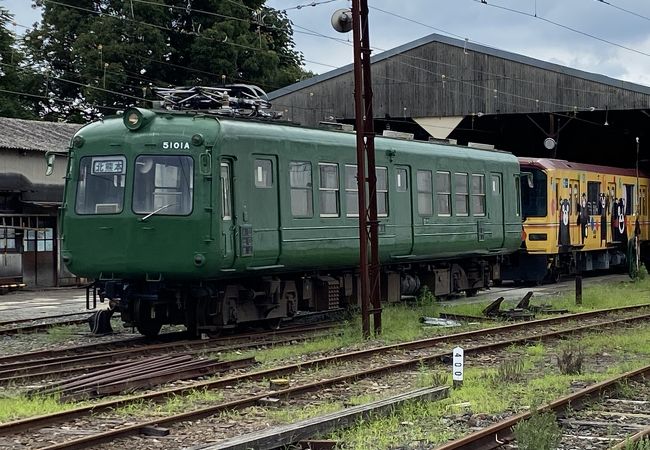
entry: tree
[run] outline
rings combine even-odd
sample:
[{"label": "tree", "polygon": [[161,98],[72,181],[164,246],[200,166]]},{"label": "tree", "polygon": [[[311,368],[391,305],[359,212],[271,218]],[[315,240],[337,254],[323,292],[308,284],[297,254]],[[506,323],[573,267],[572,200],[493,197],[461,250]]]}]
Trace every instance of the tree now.
[{"label": "tree", "polygon": [[295,51],[290,23],[285,14],[264,6],[264,0],[59,0],[55,3],[39,0],[43,6],[43,21],[26,35],[26,42],[31,64],[44,72],[43,86],[49,99],[41,105],[44,109],[42,115],[50,119],[59,118],[74,121],[85,121],[137,103],[143,98],[144,88],[155,86],[186,85],[220,85],[223,81],[259,84],[263,89],[272,90],[299,80],[304,74],[301,68],[302,55]]},{"label": "tree", "polygon": [[30,92],[28,87],[33,78],[21,67],[23,58],[16,44],[16,38],[13,32],[9,30],[8,26],[12,22],[13,18],[5,8],[0,7],[0,116],[5,117],[22,118],[26,119],[35,117],[29,107],[34,103],[34,98],[23,94]]}]

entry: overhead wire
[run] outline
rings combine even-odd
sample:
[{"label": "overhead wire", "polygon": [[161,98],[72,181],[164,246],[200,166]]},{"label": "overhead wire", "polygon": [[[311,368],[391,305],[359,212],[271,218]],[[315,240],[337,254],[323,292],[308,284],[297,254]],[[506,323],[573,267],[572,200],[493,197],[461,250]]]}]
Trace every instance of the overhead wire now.
[{"label": "overhead wire", "polygon": [[541,16],[537,13],[533,14],[523,11],[495,4],[494,3],[480,0],[471,0],[482,5],[507,11],[534,19],[537,19],[551,24],[555,26],[599,41],[631,52],[650,57],[650,53],[643,52],[643,51],[626,46],[578,29],[563,24]]},{"label": "overhead wire", "polygon": [[611,7],[621,11],[637,17],[645,20],[650,21],[650,17],[643,15],[616,5],[608,1],[602,0],[594,0],[597,2]]},{"label": "overhead wire", "polygon": [[[44,0],[47,2],[69,7],[122,20],[133,21],[140,24],[152,26],[168,31],[179,32],[175,30],[140,21],[136,21],[125,17],[117,17],[107,14],[59,2],[55,0]],[[498,91],[503,95],[512,95],[518,98],[529,101],[534,101],[537,106],[540,102],[552,105],[561,106],[568,109],[574,108],[575,110],[576,106],[548,102],[530,97],[522,96],[518,96],[505,91]],[[337,41],[343,44],[351,46],[351,43],[343,39],[333,38],[295,24],[294,26],[307,30],[313,35]],[[451,76],[447,76],[445,82],[455,82],[464,83],[480,89],[492,89],[489,87],[480,85],[463,80],[458,80]],[[422,70],[430,74],[438,76],[445,77],[445,74],[434,72],[418,66],[414,66],[403,62],[398,62],[417,70]],[[432,63],[445,64],[442,62],[436,61],[403,54],[402,57],[424,61],[428,63]],[[431,28],[435,28],[409,18],[402,16],[398,16],[405,20],[409,20],[424,26]],[[160,4],[155,3],[145,0],[135,0],[133,1],[149,4],[164,6]],[[328,67],[336,67],[329,64],[312,61],[308,61]],[[503,78],[518,82],[525,81],[520,79],[510,78],[500,76]],[[182,66],[174,65],[170,63],[165,63],[173,66],[180,67],[189,70],[197,70]],[[377,8],[372,8],[388,14],[394,14],[387,11]],[[199,10],[192,10],[195,12],[210,14],[211,13]],[[446,64],[451,67],[461,68],[459,66],[452,64]],[[395,80],[399,82],[412,83],[406,80]],[[233,18],[239,20],[244,20],[250,22],[250,19]],[[153,59],[137,55],[140,57],[151,60]],[[442,32],[450,33],[444,30],[436,29]],[[386,51],[380,48],[374,48],[381,51]],[[584,106],[579,109],[585,109],[589,106]],[[603,94],[605,93],[596,91],[597,94]],[[215,75],[209,72],[205,72],[206,74]],[[238,3],[231,0],[231,3]],[[257,50],[251,47],[250,49]],[[225,17],[231,18],[231,16]],[[158,63],[164,63],[160,61]]]}]

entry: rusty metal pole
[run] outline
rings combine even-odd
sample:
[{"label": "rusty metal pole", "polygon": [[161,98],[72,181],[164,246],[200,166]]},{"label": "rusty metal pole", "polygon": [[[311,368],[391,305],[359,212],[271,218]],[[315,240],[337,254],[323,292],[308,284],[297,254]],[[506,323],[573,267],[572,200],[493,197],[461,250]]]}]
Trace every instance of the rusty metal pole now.
[{"label": "rusty metal pole", "polygon": [[361,303],[362,325],[362,334],[365,339],[370,338],[369,297],[369,290],[368,251],[367,247],[368,239],[368,234],[366,208],[366,185],[365,130],[363,92],[363,79],[361,43],[361,25],[360,0],[352,0],[353,47],[354,57],[354,88],[357,165],[358,203],[359,219],[359,291]]},{"label": "rusty metal pole", "polygon": [[374,331],[375,337],[381,333],[381,297],[379,252],[378,231],[375,158],[374,133],[373,97],[371,75],[371,49],[369,39],[368,4],[368,0],[360,0],[361,52],[361,62],[363,78],[364,100],[364,124],[365,150],[367,161],[367,165],[369,201],[367,215],[367,222],[369,226],[370,261],[369,268],[369,297],[372,308]]}]

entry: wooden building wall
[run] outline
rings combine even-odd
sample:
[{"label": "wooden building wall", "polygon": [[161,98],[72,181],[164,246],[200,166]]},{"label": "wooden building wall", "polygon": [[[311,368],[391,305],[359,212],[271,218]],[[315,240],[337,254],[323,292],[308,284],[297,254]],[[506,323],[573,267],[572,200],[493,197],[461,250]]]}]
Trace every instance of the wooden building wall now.
[{"label": "wooden building wall", "polygon": [[[394,118],[407,117],[462,116],[480,113],[484,114],[565,111],[597,109],[626,109],[650,107],[650,88],[560,66],[476,45],[466,45],[453,39],[432,35],[427,42],[401,51],[404,46],[377,57],[372,66],[375,118],[382,118],[388,115]],[[283,111],[288,119],[309,126],[317,125],[319,121],[331,118],[354,118],[353,73],[349,67],[270,93],[274,110]]]}]

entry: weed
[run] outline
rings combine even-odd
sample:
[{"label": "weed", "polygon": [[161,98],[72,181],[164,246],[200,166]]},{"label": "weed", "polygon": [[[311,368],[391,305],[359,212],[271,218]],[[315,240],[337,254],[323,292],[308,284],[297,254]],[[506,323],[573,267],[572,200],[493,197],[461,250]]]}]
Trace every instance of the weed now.
[{"label": "weed", "polygon": [[513,432],[517,441],[517,445],[520,450],[555,450],[561,439],[561,430],[557,423],[555,414],[551,412],[546,412],[540,413],[535,410],[528,420],[520,422],[513,427]]},{"label": "weed", "polygon": [[584,353],[583,348],[579,345],[575,345],[571,344],[561,349],[560,350],[557,356],[557,362],[560,372],[561,373],[566,375],[573,374],[582,374],[582,367],[584,360]]},{"label": "weed", "polygon": [[422,363],[419,368],[418,379],[417,377],[416,386],[421,387],[442,386],[448,384],[448,374],[444,372],[440,371],[431,371],[429,367]]},{"label": "weed", "polygon": [[625,450],[650,450],[650,438],[648,437],[644,437],[639,440],[640,441],[634,442],[627,440],[626,443]]},{"label": "weed", "polygon": [[515,359],[508,359],[503,362],[497,367],[496,372],[491,374],[491,382],[496,385],[503,383],[516,383],[523,380],[524,364],[524,360],[519,358]]},{"label": "weed", "polygon": [[428,286],[425,285],[420,289],[417,300],[418,305],[422,306],[433,305],[435,302],[435,297],[430,290]]}]

